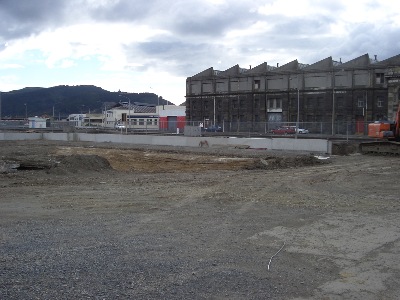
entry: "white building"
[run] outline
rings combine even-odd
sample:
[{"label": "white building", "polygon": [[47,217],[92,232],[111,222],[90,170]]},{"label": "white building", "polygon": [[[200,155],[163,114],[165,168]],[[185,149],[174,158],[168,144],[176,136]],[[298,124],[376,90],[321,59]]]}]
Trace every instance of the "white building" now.
[{"label": "white building", "polygon": [[114,128],[118,124],[124,124],[127,128],[134,129],[159,130],[159,118],[158,111],[156,106],[144,105],[131,104],[124,102],[125,103],[120,103],[105,112],[105,119],[104,126],[110,128]]},{"label": "white building", "polygon": [[86,114],[70,114],[68,118],[69,121],[71,126],[80,127],[84,126],[85,118],[86,118]]},{"label": "white building", "polygon": [[69,115],[69,119],[70,125],[75,127],[92,126],[102,126],[106,128],[114,128],[118,125],[124,125],[127,129],[138,130],[160,130],[176,132],[177,129],[183,130],[185,123],[185,116],[186,112],[184,106],[166,105],[162,105],[158,106],[152,105],[129,104],[128,102],[124,102],[104,111],[103,114],[73,114]]},{"label": "white building", "polygon": [[34,117],[30,117],[28,118],[29,128],[46,128],[50,126],[50,120],[47,118]]}]

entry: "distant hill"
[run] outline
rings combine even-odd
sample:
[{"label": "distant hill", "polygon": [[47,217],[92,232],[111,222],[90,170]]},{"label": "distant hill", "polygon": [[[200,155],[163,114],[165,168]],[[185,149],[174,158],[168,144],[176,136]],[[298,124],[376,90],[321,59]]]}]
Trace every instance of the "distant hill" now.
[{"label": "distant hill", "polygon": [[3,119],[8,118],[16,118],[28,116],[50,116],[60,117],[64,118],[70,114],[77,113],[101,113],[106,106],[108,108],[117,103],[121,102],[144,103],[151,105],[165,104],[172,105],[169,101],[165,100],[153,93],[134,93],[112,92],[103,89],[99,87],[86,85],[80,86],[58,86],[47,88],[33,87],[29,87],[13,91],[1,93],[1,116]]}]

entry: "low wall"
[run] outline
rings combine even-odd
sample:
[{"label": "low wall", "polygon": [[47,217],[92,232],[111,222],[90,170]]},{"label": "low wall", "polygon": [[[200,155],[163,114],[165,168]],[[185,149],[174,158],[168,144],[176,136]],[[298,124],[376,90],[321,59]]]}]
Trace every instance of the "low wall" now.
[{"label": "low wall", "polygon": [[24,133],[4,132],[0,134],[0,140],[31,140],[72,141],[94,142],[99,143],[107,142],[114,143],[141,144],[192,147],[199,147],[200,141],[206,141],[210,147],[235,147],[252,148],[274,150],[299,151],[303,152],[332,154],[332,142],[325,139],[307,139],[303,138],[299,139],[289,138],[246,138],[224,137],[191,137],[174,135],[168,136],[142,135],[108,134],[69,133]]}]

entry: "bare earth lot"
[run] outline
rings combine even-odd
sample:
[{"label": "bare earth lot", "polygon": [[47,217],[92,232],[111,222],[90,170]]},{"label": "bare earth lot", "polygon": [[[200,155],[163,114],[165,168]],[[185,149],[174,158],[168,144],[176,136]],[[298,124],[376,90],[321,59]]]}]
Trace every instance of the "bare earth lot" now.
[{"label": "bare earth lot", "polygon": [[[153,147],[105,144],[46,142],[42,141],[12,142],[2,141],[0,149],[0,299],[398,299],[400,276],[400,158],[358,155],[336,156],[320,161],[309,155],[298,155],[247,149]],[[20,166],[14,171],[6,167],[13,165]]]}]

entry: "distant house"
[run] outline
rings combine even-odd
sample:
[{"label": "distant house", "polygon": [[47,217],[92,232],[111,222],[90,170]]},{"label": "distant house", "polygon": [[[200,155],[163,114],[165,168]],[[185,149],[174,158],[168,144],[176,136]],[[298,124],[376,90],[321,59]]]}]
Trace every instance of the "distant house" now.
[{"label": "distant house", "polygon": [[176,132],[177,128],[183,130],[185,123],[185,118],[186,114],[184,106],[166,105],[155,106],[153,105],[134,103],[134,104],[123,102],[110,109],[105,112],[105,127],[114,128],[118,124],[124,124],[128,129],[141,130],[159,130]]},{"label": "distant house", "polygon": [[166,105],[165,105],[157,107],[159,108],[159,112],[160,124],[159,126],[160,130],[174,131],[175,132],[178,128],[180,132],[183,132],[186,120],[186,107],[184,106]]},{"label": "distant house", "polygon": [[114,128],[118,124],[122,124],[126,126],[126,128],[141,130],[158,130],[158,125],[159,119],[156,106],[149,105],[143,104],[134,104],[126,102],[122,102],[113,107],[109,109],[105,112],[105,120],[104,125],[105,127]]},{"label": "distant house", "polygon": [[50,119],[46,118],[34,117],[30,117],[28,118],[29,128],[34,128],[36,129],[41,128],[45,128],[50,127]]},{"label": "distant house", "polygon": [[71,114],[70,116],[69,114],[68,120],[71,126],[79,127],[84,126],[84,121],[86,117],[86,114]]}]

